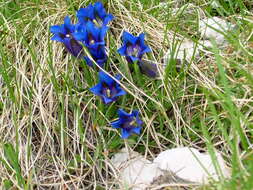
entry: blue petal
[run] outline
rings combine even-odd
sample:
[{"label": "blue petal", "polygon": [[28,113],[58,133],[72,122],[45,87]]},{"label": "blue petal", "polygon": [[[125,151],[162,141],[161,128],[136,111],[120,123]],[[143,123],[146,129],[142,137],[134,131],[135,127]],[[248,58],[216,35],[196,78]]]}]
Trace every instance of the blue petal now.
[{"label": "blue petal", "polygon": [[67,25],[71,25],[71,20],[69,16],[66,16],[64,19],[64,24]]},{"label": "blue petal", "polygon": [[140,134],[141,130],[141,127],[134,127],[136,128],[132,128],[131,131],[132,132],[138,134]]},{"label": "blue petal", "polygon": [[142,33],[138,36],[138,39],[140,43],[141,50],[140,54],[142,55],[143,54],[151,51],[150,47],[144,44],[146,43],[144,41],[145,35],[146,34]]},{"label": "blue petal", "polygon": [[108,75],[102,71],[100,71],[99,74],[99,79],[102,84],[103,82],[107,84],[109,87],[113,82],[114,84],[114,80]]},{"label": "blue petal", "polygon": [[138,37],[141,42],[144,42],[145,35],[146,34],[142,33],[141,34],[140,33]]},{"label": "blue petal", "polygon": [[143,55],[144,53],[151,52],[151,51],[150,47],[145,45],[146,46],[141,47],[142,49],[143,50],[139,53]]},{"label": "blue petal", "polygon": [[121,128],[122,123],[121,122],[120,120],[115,120],[117,121],[111,122],[112,127],[115,128]]},{"label": "blue petal", "polygon": [[92,36],[96,42],[99,40],[99,31],[100,33],[99,29],[100,28],[98,28],[93,24],[95,23],[93,23],[89,21],[88,21],[86,25],[87,32],[92,35]]},{"label": "blue petal", "polygon": [[131,60],[133,63],[139,61],[139,58],[138,58],[134,56],[128,56]]},{"label": "blue petal", "polygon": [[107,25],[110,21],[114,19],[114,16],[111,14],[106,14],[108,15],[104,18],[103,23],[103,25]]},{"label": "blue petal", "polygon": [[86,23],[89,18],[90,20],[94,19],[94,8],[92,4],[90,4],[85,8],[80,8],[77,12],[77,17],[79,21],[79,22],[84,23]]},{"label": "blue petal", "polygon": [[102,26],[100,30],[100,40],[104,41],[105,36],[108,30],[108,27],[106,26]]},{"label": "blue petal", "polygon": [[128,46],[124,45],[122,47],[117,50],[120,55],[125,56],[126,56],[126,53],[127,47]]},{"label": "blue petal", "polygon": [[62,27],[58,25],[53,25],[55,26],[50,26],[50,32],[53,33],[62,33]]},{"label": "blue petal", "polygon": [[124,92],[124,90],[120,88],[120,89],[116,95],[114,97],[122,96],[123,95],[127,94],[125,90]]},{"label": "blue petal", "polygon": [[120,118],[126,118],[131,116],[131,114],[129,114],[122,109],[118,109],[118,114]]},{"label": "blue petal", "polygon": [[125,31],[123,33],[123,43],[127,43],[130,42],[131,44],[135,44],[138,38],[129,33]]},{"label": "blue petal", "polygon": [[96,2],[94,5],[94,9],[95,9],[100,18],[104,18],[106,16],[106,12],[102,3],[100,2]]},{"label": "blue petal", "polygon": [[121,138],[125,139],[129,137],[130,136],[130,132],[125,129],[122,129],[121,136]]},{"label": "blue petal", "polygon": [[90,91],[96,95],[102,96],[101,95],[103,94],[101,92],[102,88],[103,88],[101,83],[98,83],[98,84],[91,88],[90,87]]},{"label": "blue petal", "polygon": [[105,104],[109,104],[110,103],[114,101],[112,99],[105,96],[102,96],[103,101]]},{"label": "blue petal", "polygon": [[64,19],[64,26],[71,31],[70,32],[70,33],[74,32],[75,26],[71,24],[71,20],[69,16],[66,16]]},{"label": "blue petal", "polygon": [[62,42],[63,44],[64,40],[65,39],[63,39],[58,35],[57,34],[55,35],[50,39],[55,41]]},{"label": "blue petal", "polygon": [[75,31],[80,32],[85,32],[86,30],[86,29],[85,25],[81,23],[77,23],[75,26]]},{"label": "blue petal", "polygon": [[87,39],[87,36],[85,32],[76,32],[72,34],[75,39],[81,41],[85,41],[83,40]]}]

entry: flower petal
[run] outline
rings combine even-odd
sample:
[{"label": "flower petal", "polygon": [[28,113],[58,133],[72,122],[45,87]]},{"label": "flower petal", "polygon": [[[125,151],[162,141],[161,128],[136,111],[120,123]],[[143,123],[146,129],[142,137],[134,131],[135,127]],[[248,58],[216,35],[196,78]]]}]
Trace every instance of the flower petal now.
[{"label": "flower petal", "polygon": [[101,90],[102,92],[102,85],[103,84],[99,83],[98,84],[91,88],[90,87],[90,91],[96,95],[102,96],[100,95],[102,95]]},{"label": "flower petal", "polygon": [[86,33],[84,32],[76,32],[72,34],[75,39],[81,41],[85,41],[87,38]]},{"label": "flower petal", "polygon": [[102,97],[103,101],[105,104],[108,104],[114,101],[113,100],[112,98],[109,98],[103,95]]},{"label": "flower petal", "polygon": [[132,132],[136,134],[140,134],[141,130],[141,127],[134,127],[136,128],[132,128],[131,131]]},{"label": "flower petal", "polygon": [[76,16],[77,16],[79,22],[82,23],[86,23],[88,19],[89,20],[90,19],[91,21],[94,17],[94,8],[92,4],[90,4],[85,8],[80,8],[77,12]]},{"label": "flower petal", "polygon": [[140,58],[138,58],[134,56],[128,56],[133,63],[134,63],[140,60],[138,59]]},{"label": "flower petal", "polygon": [[71,24],[71,20],[69,16],[66,16],[64,19],[64,27],[69,30],[70,33],[74,32],[75,26],[76,25]]},{"label": "flower petal", "polygon": [[105,36],[109,28],[106,26],[102,26],[100,32],[100,36],[99,36],[101,41],[104,41]]},{"label": "flower petal", "polygon": [[107,14],[102,3],[101,2],[97,2],[94,4],[94,8],[96,12],[99,16],[101,18],[102,18],[106,17],[106,13]]},{"label": "flower petal", "polygon": [[121,123],[119,119],[113,122],[111,122],[111,126],[114,128],[120,128],[121,127]]},{"label": "flower petal", "polygon": [[118,90],[117,95],[116,93],[114,97],[122,96],[128,93],[125,92],[127,91],[122,90],[124,89],[118,88],[116,89]]},{"label": "flower petal", "polygon": [[139,53],[143,55],[144,53],[151,52],[151,48],[149,46],[145,46],[141,52]]},{"label": "flower petal", "polygon": [[117,50],[120,55],[125,56],[126,56],[126,53],[127,47],[128,46],[124,45],[122,47]]},{"label": "flower petal", "polygon": [[99,79],[102,84],[103,82],[107,84],[109,87],[113,82],[114,84],[114,80],[108,75],[102,71],[100,71],[99,74]]},{"label": "flower petal", "polygon": [[50,32],[53,33],[62,33],[62,27],[58,25],[52,25],[54,26],[50,26]]},{"label": "flower petal", "polygon": [[64,40],[65,39],[62,39],[59,35],[56,34],[50,39],[55,41],[62,42],[63,44]]},{"label": "flower petal", "polygon": [[100,33],[99,28],[96,27],[92,22],[88,21],[86,25],[86,27],[88,34],[92,36],[96,42],[99,41],[99,31]]},{"label": "flower petal", "polygon": [[121,134],[121,138],[125,139],[129,137],[130,136],[130,132],[127,130],[123,128]]},{"label": "flower petal", "polygon": [[126,31],[124,31],[123,34],[122,39],[123,37],[123,43],[127,43],[130,42],[131,44],[135,44],[137,40],[137,37],[133,36],[133,35]]},{"label": "flower petal", "polygon": [[110,21],[114,19],[114,16],[111,14],[106,14],[108,15],[104,18],[103,23],[103,25],[107,25]]}]

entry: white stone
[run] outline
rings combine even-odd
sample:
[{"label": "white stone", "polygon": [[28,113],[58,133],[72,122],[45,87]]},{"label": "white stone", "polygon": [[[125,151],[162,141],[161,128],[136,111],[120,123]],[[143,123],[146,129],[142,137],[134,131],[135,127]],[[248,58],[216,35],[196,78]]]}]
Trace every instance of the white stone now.
[{"label": "white stone", "polygon": [[154,179],[162,175],[162,170],[158,169],[157,164],[153,163],[142,156],[136,152],[132,151],[129,153],[126,149],[122,149],[119,153],[115,154],[113,158],[111,159],[112,163],[119,171],[121,180],[125,183],[125,187],[129,187],[133,190],[143,190],[147,187],[152,183]]},{"label": "white stone", "polygon": [[230,23],[218,17],[211,17],[213,18],[209,18],[201,19],[199,23],[199,30],[200,34],[203,39],[210,39],[215,40],[218,45],[220,45],[226,43],[226,40],[223,34],[221,33],[225,33],[230,30],[233,29],[234,26]]},{"label": "white stone", "polygon": [[[182,148],[176,148],[168,150],[162,152],[154,159],[154,163],[157,163],[159,168],[162,170],[172,171],[174,173],[180,178],[184,179],[188,181],[200,183],[207,183],[210,177],[215,180],[218,180],[220,174],[216,171],[210,155],[205,153],[200,153],[197,149],[185,147]],[[230,172],[226,166],[225,162],[220,154],[216,152],[217,162],[224,177],[230,177]]]},{"label": "white stone", "polygon": [[[178,42],[177,44],[171,45],[169,50],[168,51],[165,56],[165,61],[167,61],[171,58],[177,59],[180,60],[184,60],[184,59],[188,61],[189,62],[192,58],[192,57],[196,58],[195,57],[199,56],[199,49],[197,44],[193,42],[188,40],[184,40],[183,42]],[[168,62],[164,63],[167,64],[167,63]],[[173,56],[172,54],[173,52]]]}]

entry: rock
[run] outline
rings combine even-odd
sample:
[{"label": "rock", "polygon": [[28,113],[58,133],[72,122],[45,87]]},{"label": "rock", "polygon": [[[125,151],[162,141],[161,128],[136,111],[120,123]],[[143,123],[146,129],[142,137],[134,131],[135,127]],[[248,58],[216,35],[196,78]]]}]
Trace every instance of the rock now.
[{"label": "rock", "polygon": [[201,51],[205,51],[205,49],[214,47],[210,40],[214,40],[219,47],[220,48],[226,46],[228,42],[225,38],[223,33],[226,33],[231,30],[235,28],[236,27],[232,24],[220,18],[216,17],[211,17],[213,18],[205,18],[200,20],[199,25],[199,32],[201,36],[202,40],[200,40],[196,43],[190,40],[184,40],[182,41],[178,40],[177,42],[170,45],[170,49],[167,52],[164,57],[164,65],[166,66],[169,60],[169,59],[173,58],[180,62],[181,63],[184,59],[185,61],[190,62],[192,58],[194,59],[199,57]]},{"label": "rock", "polygon": [[206,153],[200,153],[197,149],[185,147],[180,148],[176,148],[168,150],[162,152],[155,158],[153,162],[148,160],[138,153],[133,151],[129,152],[124,147],[120,152],[115,154],[111,160],[112,164],[119,172],[119,181],[124,182],[119,184],[121,189],[141,190],[148,189],[160,186],[166,184],[175,184],[181,184],[183,190],[185,186],[194,186],[208,183],[209,179],[218,180],[221,174],[226,178],[230,177],[230,170],[226,166],[225,162],[220,154],[216,152],[217,163],[220,168],[220,173],[216,171],[210,155]]},{"label": "rock", "polygon": [[123,149],[118,153],[114,155],[114,156],[111,160],[113,165],[119,170],[121,180],[125,183],[125,187],[129,187],[133,190],[143,190],[147,187],[157,178],[161,175],[162,175],[162,171],[157,167],[157,164],[153,163],[150,161],[146,159],[141,155],[136,152],[132,151],[130,153],[126,150],[128,149]]},{"label": "rock", "polygon": [[165,67],[168,63],[169,59],[173,58],[174,59],[181,63],[184,59],[185,60],[188,62],[190,62],[192,58],[194,59],[199,56],[199,49],[200,51],[198,44],[197,44],[192,41],[188,40],[183,40],[185,41],[179,42],[175,43],[177,44],[171,45],[171,47],[165,55],[164,57],[165,65],[164,63]]},{"label": "rock", "polygon": [[[174,172],[178,177],[188,181],[195,182],[202,184],[207,183],[210,177],[215,180],[219,180],[219,173],[215,170],[215,166],[213,165],[212,160],[210,155],[205,153],[200,153],[197,149],[185,147],[181,148],[176,148],[168,150],[162,152],[154,159],[154,163],[158,164],[159,169],[166,171]],[[217,162],[224,177],[230,177],[230,172],[226,166],[225,162],[220,154],[216,152]]]},{"label": "rock", "polygon": [[231,30],[235,27],[232,24],[218,17],[214,17],[210,18],[205,18],[200,20],[199,25],[199,31],[202,38],[210,40],[210,39],[215,40],[218,45],[226,44],[227,42],[223,34],[223,33],[227,33],[227,31]]}]

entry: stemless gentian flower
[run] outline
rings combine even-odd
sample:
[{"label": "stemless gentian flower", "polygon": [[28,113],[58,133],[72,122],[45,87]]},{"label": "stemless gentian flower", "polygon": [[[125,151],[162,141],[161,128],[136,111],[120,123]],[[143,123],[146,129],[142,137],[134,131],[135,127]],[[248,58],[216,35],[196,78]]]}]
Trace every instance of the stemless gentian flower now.
[{"label": "stemless gentian flower", "polygon": [[[103,66],[103,63],[105,63],[107,59],[107,56],[105,50],[105,36],[107,32],[108,28],[107,26],[98,27],[94,25],[91,21],[86,21],[88,22],[84,25],[78,25],[77,28],[77,32],[76,32],[73,34],[74,38],[82,42],[88,49],[93,59],[101,66]],[[90,61],[88,57],[85,57],[85,59],[88,65],[91,66],[93,65],[91,61]]]},{"label": "stemless gentian flower", "polygon": [[[90,89],[90,91],[94,93],[96,95],[100,96],[102,100],[105,104],[108,104],[112,102],[117,100],[119,96],[125,95],[126,93],[120,86],[117,82],[104,72],[100,71],[99,74],[99,83],[95,86]],[[120,80],[121,76],[120,75],[116,75],[115,78],[118,80]]]},{"label": "stemless gentian flower", "polygon": [[121,130],[121,138],[125,139],[129,137],[130,135],[134,133],[136,134],[140,134],[140,133],[142,126],[140,126],[144,123],[139,119],[139,112],[136,110],[132,111],[132,113],[131,114],[127,113],[121,109],[118,110],[119,119],[111,123],[111,124],[113,128],[120,128]]},{"label": "stemless gentian flower", "polygon": [[106,34],[108,30],[108,28],[107,26],[99,27],[95,26],[91,21],[89,21],[84,25],[78,25],[77,28],[77,32],[74,33],[74,35],[75,39],[76,39],[83,42],[87,48],[96,49],[99,47],[97,46],[103,46],[105,45],[105,41],[104,39]]},{"label": "stemless gentian flower", "polygon": [[143,55],[146,53],[151,51],[151,50],[144,42],[144,37],[145,37],[144,33],[142,33],[137,37],[125,31],[124,30],[122,38],[123,42],[123,46],[122,47],[118,49],[118,53],[123,56],[126,56],[126,58],[129,63],[133,63],[141,60]]},{"label": "stemless gentian flower", "polygon": [[91,21],[98,26],[101,26],[106,25],[114,18],[113,15],[109,14],[107,14],[103,5],[101,2],[96,2],[94,5],[90,4],[85,8],[80,8],[77,12],[77,16],[79,23],[84,24],[86,24],[87,21]]},{"label": "stemless gentian flower", "polygon": [[77,57],[82,57],[83,53],[82,45],[73,37],[73,35],[75,31],[75,25],[71,24],[71,21],[69,17],[67,15],[64,20],[64,24],[60,25],[55,25],[50,27],[50,32],[54,34],[54,36],[50,39],[60,42],[62,42],[67,50],[74,56]]},{"label": "stemless gentian flower", "polygon": [[154,78],[158,76],[158,72],[157,65],[153,63],[150,61],[146,61],[142,60],[143,55],[146,53],[151,51],[151,50],[144,42],[144,37],[145,37],[144,33],[142,33],[137,37],[125,31],[124,31],[122,39],[123,41],[123,45],[122,47],[118,49],[118,53],[123,56],[126,56],[126,60],[130,63],[137,63],[142,73],[150,77]]}]

